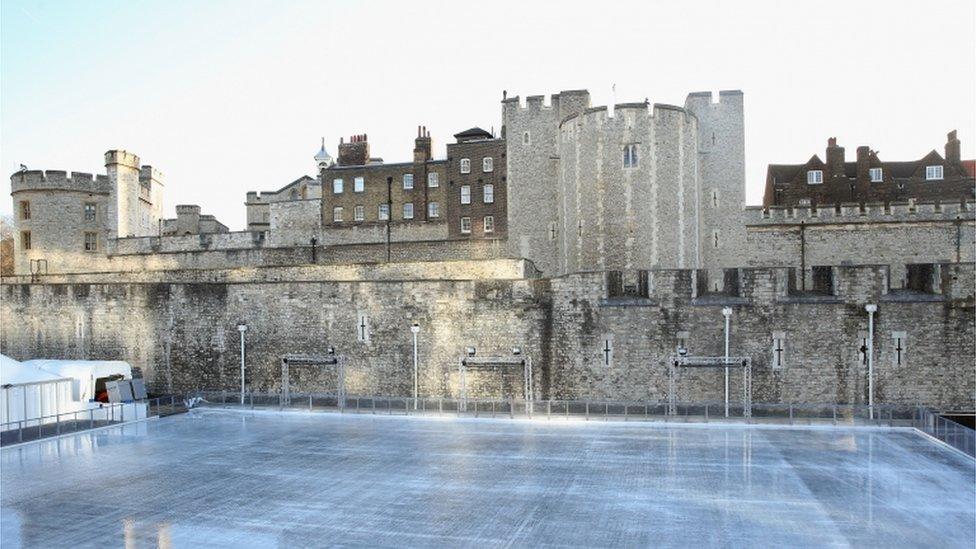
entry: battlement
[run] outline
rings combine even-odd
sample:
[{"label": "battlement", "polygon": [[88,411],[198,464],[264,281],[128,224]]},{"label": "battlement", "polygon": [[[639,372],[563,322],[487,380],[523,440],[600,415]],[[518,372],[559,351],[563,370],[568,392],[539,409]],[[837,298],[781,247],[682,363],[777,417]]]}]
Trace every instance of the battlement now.
[{"label": "battlement", "polygon": [[695,118],[695,114],[679,106],[661,103],[637,102],[615,104],[612,113],[608,106],[588,107],[579,112],[568,115],[559,123],[560,128],[566,123],[574,120],[586,124],[607,124],[621,118],[616,112],[632,112],[653,118],[657,116],[659,111],[672,111]]},{"label": "battlement", "polygon": [[94,176],[90,173],[70,172],[70,177],[66,171],[58,170],[29,170],[11,174],[11,192],[35,190],[61,190],[91,193],[110,193],[110,187],[108,177],[104,175]]},{"label": "battlement", "polygon": [[905,221],[941,221],[961,219],[970,220],[975,219],[972,203],[960,202],[942,204],[934,202],[919,203],[907,202],[897,203],[868,203],[864,204],[846,203],[835,205],[812,207],[764,206],[746,206],[746,226],[792,224],[863,223]]},{"label": "battlement", "polygon": [[742,105],[744,93],[740,90],[719,90],[717,101],[714,94],[710,91],[693,92],[688,94],[685,101],[685,108],[700,108],[706,106],[731,105],[738,107]]},{"label": "battlement", "polygon": [[154,182],[157,184],[162,184],[163,177],[163,173],[150,165],[143,165],[140,169],[140,173],[139,178],[142,183]]},{"label": "battlement", "polygon": [[110,150],[105,153],[104,157],[106,166],[117,164],[127,166],[132,168],[139,169],[141,165],[140,158],[133,153],[123,150]]},{"label": "battlement", "polygon": [[198,205],[176,205],[175,207],[177,214],[199,214],[202,208]]}]

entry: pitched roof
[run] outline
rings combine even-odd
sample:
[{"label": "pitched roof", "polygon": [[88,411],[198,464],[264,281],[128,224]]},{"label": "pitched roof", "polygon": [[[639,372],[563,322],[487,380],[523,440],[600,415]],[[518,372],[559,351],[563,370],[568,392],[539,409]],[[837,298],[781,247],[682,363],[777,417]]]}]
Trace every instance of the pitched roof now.
[{"label": "pitched roof", "polygon": [[485,138],[490,139],[494,137],[491,133],[479,127],[474,127],[456,134],[454,134],[454,137],[459,139],[464,138]]}]

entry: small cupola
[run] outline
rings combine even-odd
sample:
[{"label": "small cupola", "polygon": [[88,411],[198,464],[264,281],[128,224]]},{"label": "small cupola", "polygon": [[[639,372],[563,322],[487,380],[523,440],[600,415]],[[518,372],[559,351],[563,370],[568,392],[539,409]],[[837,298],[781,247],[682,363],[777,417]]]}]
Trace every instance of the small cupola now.
[{"label": "small cupola", "polygon": [[319,170],[325,169],[331,167],[334,163],[333,159],[326,150],[324,144],[325,140],[323,136],[320,150],[315,154],[314,159]]}]

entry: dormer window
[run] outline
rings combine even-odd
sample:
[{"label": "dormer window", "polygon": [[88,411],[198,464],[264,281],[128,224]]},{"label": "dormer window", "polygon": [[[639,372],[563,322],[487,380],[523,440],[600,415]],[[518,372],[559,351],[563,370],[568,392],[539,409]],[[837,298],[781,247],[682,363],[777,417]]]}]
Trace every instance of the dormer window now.
[{"label": "dormer window", "polygon": [[943,180],[943,165],[933,165],[931,166],[926,166],[926,180]]},{"label": "dormer window", "polygon": [[870,182],[883,182],[883,172],[882,168],[869,168],[869,174]]},{"label": "dormer window", "polygon": [[823,184],[823,170],[807,170],[807,184]]}]

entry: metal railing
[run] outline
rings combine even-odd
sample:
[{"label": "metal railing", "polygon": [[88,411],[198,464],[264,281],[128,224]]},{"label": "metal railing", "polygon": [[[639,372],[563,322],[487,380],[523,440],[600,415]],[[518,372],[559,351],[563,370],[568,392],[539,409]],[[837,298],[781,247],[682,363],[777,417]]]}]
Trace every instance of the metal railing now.
[{"label": "metal railing", "polygon": [[[0,423],[0,446],[4,446],[119,424],[127,423],[149,417],[161,417],[187,411],[183,398],[172,395],[129,403],[113,403],[90,409],[47,415]],[[146,405],[145,413],[140,413],[130,406],[141,403]],[[131,407],[126,413],[127,406]]]},{"label": "metal railing", "polygon": [[931,411],[927,409],[922,409],[917,428],[927,434],[976,459],[976,431]]}]

